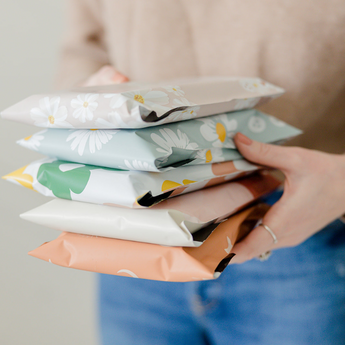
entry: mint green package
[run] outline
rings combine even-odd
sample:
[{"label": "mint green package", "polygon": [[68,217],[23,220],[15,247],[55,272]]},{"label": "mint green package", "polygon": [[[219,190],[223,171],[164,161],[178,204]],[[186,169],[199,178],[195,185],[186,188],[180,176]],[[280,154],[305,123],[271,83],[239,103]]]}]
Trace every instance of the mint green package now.
[{"label": "mint green package", "polygon": [[106,129],[47,129],[17,142],[22,146],[37,151],[45,155],[67,161],[119,169],[160,172],[186,165],[196,165],[236,160],[242,157],[236,149],[232,138],[236,132],[241,132],[252,139],[267,143],[276,143],[284,141],[301,133],[301,131],[271,116],[254,109],[251,109],[217,115],[141,129],[124,129],[120,130]]}]

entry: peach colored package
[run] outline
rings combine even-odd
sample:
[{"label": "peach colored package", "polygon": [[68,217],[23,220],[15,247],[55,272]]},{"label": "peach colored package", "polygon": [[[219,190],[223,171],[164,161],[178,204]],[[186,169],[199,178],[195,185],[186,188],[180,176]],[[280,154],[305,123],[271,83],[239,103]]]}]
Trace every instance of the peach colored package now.
[{"label": "peach colored package", "polygon": [[263,216],[267,210],[267,206],[262,204],[250,208],[234,215],[219,225],[200,247],[195,248],[179,247],[170,247],[138,242],[64,232],[56,239],[42,245],[28,254],[60,266],[108,274],[163,281],[182,282],[214,279],[218,277],[226,267],[233,255],[231,252],[232,246],[254,228],[257,223]]}]

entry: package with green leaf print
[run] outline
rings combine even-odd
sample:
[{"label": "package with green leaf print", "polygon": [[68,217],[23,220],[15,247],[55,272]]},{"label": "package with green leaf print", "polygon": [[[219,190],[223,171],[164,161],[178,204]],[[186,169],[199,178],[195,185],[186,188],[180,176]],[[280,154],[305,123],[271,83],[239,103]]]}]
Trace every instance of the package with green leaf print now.
[{"label": "package with green leaf print", "polygon": [[81,164],[46,158],[34,162],[3,177],[6,180],[33,190],[47,196],[99,204],[122,206],[133,208],[149,207],[173,196],[190,192],[228,181],[251,173],[260,168],[241,159],[237,161],[181,167],[161,173],[136,171],[128,171]]}]

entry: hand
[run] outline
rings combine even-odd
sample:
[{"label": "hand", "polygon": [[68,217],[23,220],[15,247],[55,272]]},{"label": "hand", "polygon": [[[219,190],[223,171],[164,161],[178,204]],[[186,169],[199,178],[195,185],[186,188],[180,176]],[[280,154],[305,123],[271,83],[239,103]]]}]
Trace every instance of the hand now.
[{"label": "hand", "polygon": [[116,70],[113,66],[107,65],[105,65],[87,79],[81,86],[88,86],[103,85],[116,84],[126,82],[130,81],[129,80],[128,78]]},{"label": "hand", "polygon": [[268,251],[283,247],[295,246],[301,243],[345,212],[345,155],[336,155],[295,147],[285,147],[265,144],[253,141],[242,134],[238,132],[235,137],[235,144],[243,156],[249,161],[270,167],[279,169],[285,174],[284,191],[283,196],[268,212],[263,219],[263,223],[270,227],[278,239],[278,243],[274,245],[272,236],[261,226],[257,227],[244,239],[233,247],[232,252],[236,254],[230,263],[242,263]]}]

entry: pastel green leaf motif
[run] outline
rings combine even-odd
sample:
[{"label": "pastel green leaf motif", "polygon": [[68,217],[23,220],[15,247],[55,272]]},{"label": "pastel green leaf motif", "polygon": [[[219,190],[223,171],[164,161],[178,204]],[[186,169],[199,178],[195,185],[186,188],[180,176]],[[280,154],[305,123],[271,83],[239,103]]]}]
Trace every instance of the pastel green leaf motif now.
[{"label": "pastel green leaf motif", "polygon": [[38,182],[52,191],[53,194],[57,197],[71,200],[71,191],[76,194],[82,193],[86,186],[90,178],[91,174],[91,170],[99,169],[99,167],[88,165],[82,166],[76,164],[75,168],[65,170],[60,168],[60,166],[67,165],[74,165],[69,162],[61,161],[55,161],[51,163],[45,163],[41,165],[38,171],[37,178]]}]

